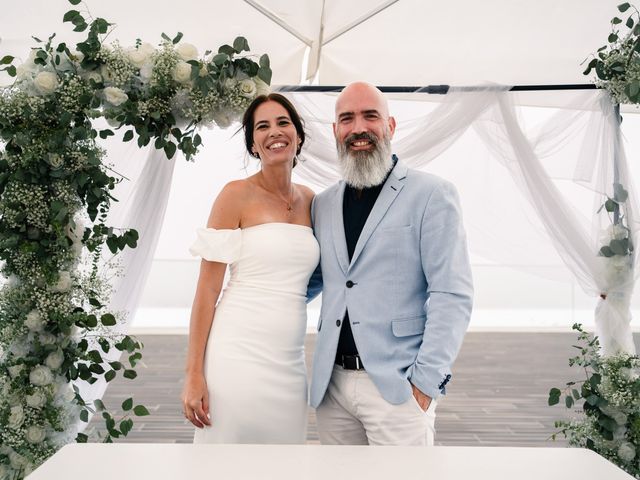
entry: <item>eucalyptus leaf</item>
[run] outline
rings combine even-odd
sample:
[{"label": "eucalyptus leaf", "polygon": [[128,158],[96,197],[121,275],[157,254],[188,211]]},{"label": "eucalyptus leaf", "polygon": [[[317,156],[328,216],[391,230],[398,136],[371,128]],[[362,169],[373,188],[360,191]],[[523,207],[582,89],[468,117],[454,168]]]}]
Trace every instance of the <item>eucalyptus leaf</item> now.
[{"label": "eucalyptus leaf", "polygon": [[149,411],[148,410],[145,406],[141,405],[138,405],[134,407],[134,414],[137,416],[146,416],[150,415]]},{"label": "eucalyptus leaf", "polygon": [[262,81],[269,85],[270,85],[272,76],[272,72],[269,68],[261,67],[260,67],[257,75]]},{"label": "eucalyptus leaf", "polygon": [[133,407],[133,398],[127,398],[122,404],[122,408],[124,411],[128,411],[132,409]]},{"label": "eucalyptus leaf", "polygon": [[618,10],[623,13],[629,9],[631,5],[627,2],[626,2],[617,6]]},{"label": "eucalyptus leaf", "polygon": [[69,10],[64,14],[63,18],[63,22],[69,22],[73,21],[76,17],[80,16],[80,12],[76,10]]},{"label": "eucalyptus leaf", "polygon": [[115,318],[112,314],[108,313],[101,315],[101,323],[105,326],[113,326],[117,323]]},{"label": "eucalyptus leaf", "polygon": [[[626,189],[619,183],[614,183],[614,198],[617,202],[622,203],[626,201],[628,197],[628,193]],[[640,82],[636,81],[635,80],[635,83],[637,87],[639,91],[640,89]]]}]

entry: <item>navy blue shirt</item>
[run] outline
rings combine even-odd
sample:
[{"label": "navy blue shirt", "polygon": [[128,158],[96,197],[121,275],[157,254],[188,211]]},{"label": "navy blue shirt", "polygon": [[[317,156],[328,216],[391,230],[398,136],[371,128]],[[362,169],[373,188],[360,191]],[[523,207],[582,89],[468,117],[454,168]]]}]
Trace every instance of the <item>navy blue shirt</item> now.
[{"label": "navy blue shirt", "polygon": [[[349,260],[351,261],[357,242],[370,213],[384,185],[386,179],[379,185],[359,190],[352,187],[347,184],[344,192],[343,205],[343,221]],[[347,311],[343,320],[340,333],[336,356],[336,362],[340,364],[342,355],[357,355],[358,352],[350,325],[348,311]],[[397,159],[394,154],[394,164]]]}]

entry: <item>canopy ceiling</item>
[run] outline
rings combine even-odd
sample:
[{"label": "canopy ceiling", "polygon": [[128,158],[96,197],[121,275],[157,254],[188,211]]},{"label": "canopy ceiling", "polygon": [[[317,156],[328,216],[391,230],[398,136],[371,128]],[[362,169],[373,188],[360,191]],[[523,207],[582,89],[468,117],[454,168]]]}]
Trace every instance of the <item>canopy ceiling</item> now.
[{"label": "canopy ceiling", "polygon": [[0,55],[10,54],[24,58],[32,44],[31,34],[45,39],[52,31],[68,42],[83,38],[71,32],[72,25],[62,23],[63,12],[87,5],[93,16],[101,16],[118,25],[109,38],[130,46],[137,38],[153,43],[159,42],[162,31],[171,36],[180,31],[185,34],[184,40],[197,46],[201,52],[232,41],[238,35],[245,36],[255,53],[268,53],[272,61],[273,84],[299,84],[313,79],[321,85],[340,85],[362,78],[379,85],[421,85],[436,84],[467,85],[491,82],[506,84],[537,84],[586,83],[580,62],[605,43],[610,29],[609,21],[617,12],[616,6],[623,0],[461,0],[454,2],[426,0],[182,0],[178,3],[173,0],[87,0],[75,8],[65,0],[3,1],[0,22]]}]

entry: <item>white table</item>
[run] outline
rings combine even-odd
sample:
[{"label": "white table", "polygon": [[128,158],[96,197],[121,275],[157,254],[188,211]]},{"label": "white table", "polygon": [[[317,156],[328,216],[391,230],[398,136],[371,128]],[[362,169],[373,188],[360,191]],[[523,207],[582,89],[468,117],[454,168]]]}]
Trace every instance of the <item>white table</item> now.
[{"label": "white table", "polygon": [[591,451],[571,448],[448,447],[378,447],[302,445],[296,446],[246,445],[129,444],[72,444],[66,446],[30,475],[27,480],[170,480],[193,480],[204,479],[227,480],[414,480],[565,480],[569,479],[618,480],[634,480],[631,476]]}]

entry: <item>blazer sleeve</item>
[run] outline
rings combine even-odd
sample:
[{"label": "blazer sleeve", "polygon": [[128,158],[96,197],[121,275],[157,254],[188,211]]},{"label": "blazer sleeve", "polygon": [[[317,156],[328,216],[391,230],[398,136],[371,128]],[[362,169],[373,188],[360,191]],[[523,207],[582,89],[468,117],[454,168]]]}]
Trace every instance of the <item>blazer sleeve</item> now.
[{"label": "blazer sleeve", "polygon": [[[307,287],[306,302],[308,303],[321,293],[323,285],[323,280],[320,260],[318,264],[311,276]],[[319,235],[316,228],[316,203],[317,196],[315,196],[312,201],[311,208],[311,217],[313,225],[314,233],[319,242]]]},{"label": "blazer sleeve", "polygon": [[424,393],[433,398],[445,393],[445,386],[451,377],[451,367],[460,349],[470,318],[472,306],[473,290],[472,277],[462,216],[457,191],[451,183],[443,181],[432,194],[424,211],[420,233],[420,252],[422,267],[427,283],[427,301],[424,306],[426,317],[426,324],[422,343],[415,362],[410,369],[409,380]]}]

